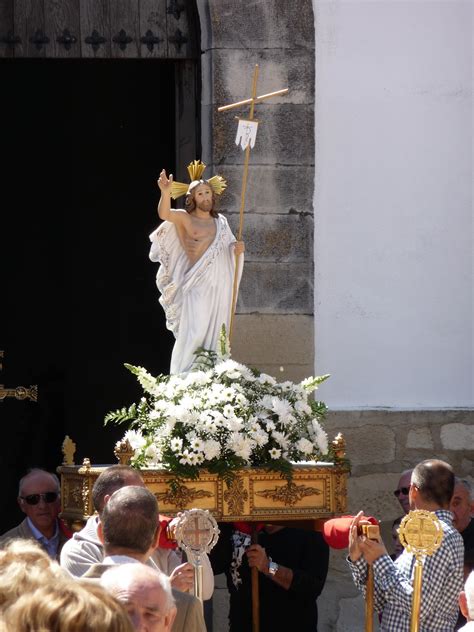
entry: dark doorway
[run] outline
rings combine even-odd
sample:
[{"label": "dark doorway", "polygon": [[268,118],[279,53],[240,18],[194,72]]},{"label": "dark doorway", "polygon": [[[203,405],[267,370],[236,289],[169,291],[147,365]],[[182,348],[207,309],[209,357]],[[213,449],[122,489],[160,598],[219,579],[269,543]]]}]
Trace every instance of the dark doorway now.
[{"label": "dark doorway", "polygon": [[94,463],[113,463],[113,447],[123,430],[103,426],[104,413],[136,401],[142,392],[135,379],[123,366],[124,362],[145,366],[153,373],[168,372],[173,338],[167,331],[155,284],[156,265],[148,261],[148,235],[156,225],[157,175],[163,166],[175,172],[175,66],[172,61],[123,60],[70,60],[0,59],[1,101],[1,141],[4,161],[0,187],[2,275],[0,347],[5,353],[0,382],[9,386],[38,384],[38,403],[8,399],[0,403],[3,452],[0,468],[2,479],[8,481],[8,499],[1,517],[0,533],[17,523],[20,516],[16,508],[16,482],[27,467],[38,466],[53,470],[62,462],[61,445],[66,433],[77,443],[76,464],[86,456]]}]

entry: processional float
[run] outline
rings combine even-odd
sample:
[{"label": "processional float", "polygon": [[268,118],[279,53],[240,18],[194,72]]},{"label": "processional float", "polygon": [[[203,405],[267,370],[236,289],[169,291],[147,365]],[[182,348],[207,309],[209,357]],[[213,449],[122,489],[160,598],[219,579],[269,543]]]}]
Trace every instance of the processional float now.
[{"label": "processional float", "polygon": [[[343,437],[339,434],[332,443],[331,448],[334,458],[333,462],[294,464],[290,476],[282,477],[281,473],[261,467],[247,467],[234,471],[232,477],[222,477],[204,469],[200,470],[198,479],[178,477],[165,470],[145,468],[140,470],[146,485],[157,498],[161,513],[171,517],[169,535],[187,554],[189,559],[195,566],[195,594],[202,599],[201,556],[212,548],[218,536],[217,522],[230,522],[245,521],[251,523],[264,522],[321,530],[325,520],[342,514],[346,511],[347,481],[349,470]],[[89,458],[84,458],[81,466],[74,463],[75,444],[67,436],[63,444],[64,462],[57,470],[61,478],[62,516],[74,530],[80,528],[94,512],[92,501],[92,488],[96,479],[108,466],[92,464]],[[243,220],[250,150],[254,147],[258,123],[254,118],[255,104],[288,92],[288,88],[257,96],[258,64],[253,75],[252,96],[248,99],[217,108],[221,112],[249,105],[251,109],[248,118],[239,118],[236,142],[245,152],[240,208],[240,220],[237,238],[242,240]],[[258,571],[255,567],[252,571],[252,626],[254,632],[259,632],[259,608]],[[129,465],[135,453],[127,440],[117,443],[114,451],[118,462]],[[229,339],[232,335],[237,293],[238,254],[236,257]],[[253,529],[253,542],[256,538],[256,529]]]}]

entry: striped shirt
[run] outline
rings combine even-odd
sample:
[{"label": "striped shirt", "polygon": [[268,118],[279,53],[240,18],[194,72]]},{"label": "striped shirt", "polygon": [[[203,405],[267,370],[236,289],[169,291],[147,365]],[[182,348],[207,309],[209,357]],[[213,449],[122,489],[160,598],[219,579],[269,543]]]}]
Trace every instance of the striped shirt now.
[{"label": "striped shirt", "polygon": [[[443,538],[440,548],[431,556],[426,557],[423,564],[421,606],[420,611],[420,632],[453,632],[458,617],[458,596],[463,587],[463,567],[464,547],[462,537],[453,526],[451,512],[444,510],[438,510],[434,512],[439,519],[443,530]],[[376,610],[382,613],[380,631],[385,632],[410,632],[410,620],[411,616],[415,559],[414,555],[405,551],[394,561],[386,554],[374,561],[374,605]],[[354,562],[348,561],[356,586],[365,593],[368,565],[362,557]]]}]

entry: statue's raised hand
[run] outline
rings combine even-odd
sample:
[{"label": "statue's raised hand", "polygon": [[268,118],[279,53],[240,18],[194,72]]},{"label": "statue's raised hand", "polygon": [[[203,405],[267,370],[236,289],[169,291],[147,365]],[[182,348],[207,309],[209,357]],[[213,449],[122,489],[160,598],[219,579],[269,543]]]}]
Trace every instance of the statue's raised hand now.
[{"label": "statue's raised hand", "polygon": [[168,179],[165,169],[164,168],[161,172],[157,181],[158,186],[162,193],[166,193],[171,194],[171,187],[173,183],[173,176],[171,173]]}]

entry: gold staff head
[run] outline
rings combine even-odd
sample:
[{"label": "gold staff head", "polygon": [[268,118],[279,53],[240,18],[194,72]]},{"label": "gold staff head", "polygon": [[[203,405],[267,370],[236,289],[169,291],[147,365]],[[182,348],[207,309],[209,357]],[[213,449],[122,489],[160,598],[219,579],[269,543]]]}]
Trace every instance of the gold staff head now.
[{"label": "gold staff head", "polygon": [[197,186],[200,184],[205,184],[211,187],[212,190],[215,195],[221,195],[227,186],[225,179],[221,175],[216,175],[206,180],[201,178],[206,166],[206,165],[199,160],[195,160],[188,165],[187,169],[191,180],[189,184],[177,182],[173,182],[171,190],[171,197],[175,199],[188,194]]},{"label": "gold staff head", "polygon": [[440,546],[443,538],[443,533],[441,523],[436,515],[432,512],[421,510],[415,510],[409,512],[402,520],[398,531],[400,542],[408,552],[413,553],[415,557],[432,555]]}]

